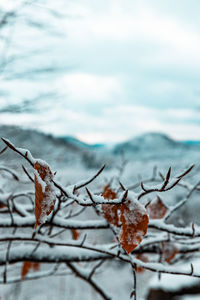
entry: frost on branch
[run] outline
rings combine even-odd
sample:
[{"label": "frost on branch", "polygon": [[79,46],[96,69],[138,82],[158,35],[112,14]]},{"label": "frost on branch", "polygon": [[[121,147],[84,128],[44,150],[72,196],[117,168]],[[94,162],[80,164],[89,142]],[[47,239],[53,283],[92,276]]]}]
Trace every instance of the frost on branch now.
[{"label": "frost on branch", "polygon": [[53,175],[51,171],[49,166],[44,162],[40,160],[34,164],[34,170],[35,192],[35,215],[36,219],[35,228],[39,225],[43,224],[46,220],[48,215],[50,214],[54,207],[56,199],[56,194],[54,190],[54,186],[52,181],[53,179]]}]

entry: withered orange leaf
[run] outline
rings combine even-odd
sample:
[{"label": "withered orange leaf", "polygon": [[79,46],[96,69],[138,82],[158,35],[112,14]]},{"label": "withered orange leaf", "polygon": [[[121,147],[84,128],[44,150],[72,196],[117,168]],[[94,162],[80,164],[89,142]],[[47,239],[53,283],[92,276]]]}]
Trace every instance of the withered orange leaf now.
[{"label": "withered orange leaf", "polygon": [[108,186],[110,185],[106,185],[104,188],[104,190],[102,194],[105,199],[115,199],[116,197],[116,193]]},{"label": "withered orange leaf", "polygon": [[[105,219],[110,223],[116,226],[121,226],[120,235],[120,242],[122,247],[129,253],[135,249],[141,242],[143,237],[146,233],[148,225],[149,219],[145,207],[141,204],[139,202],[136,198],[134,193],[129,191],[128,196],[125,203],[119,205],[113,204],[106,204],[102,205],[102,210],[104,214]],[[117,198],[116,193],[112,191],[108,185],[104,189],[103,195],[105,199],[113,199]]]},{"label": "withered orange leaf", "polygon": [[34,168],[35,190],[35,215],[36,219],[35,228],[39,225],[43,224],[46,220],[47,216],[50,214],[54,207],[56,199],[56,195],[54,190],[54,186],[52,181],[53,179],[53,175],[51,171],[49,166],[43,161],[39,160],[34,164]]},{"label": "withered orange leaf", "polygon": [[78,231],[79,230],[73,229],[70,231],[72,232],[72,236],[74,240],[78,240],[78,239],[80,235]]},{"label": "withered orange leaf", "polygon": [[40,263],[36,262],[33,262],[32,265],[32,267],[34,271],[38,271],[40,267]]},{"label": "withered orange leaf", "polygon": [[24,261],[21,272],[21,275],[22,281],[28,273],[31,268],[32,264],[32,262],[27,262],[29,261],[25,262]]},{"label": "withered orange leaf", "polygon": [[[120,225],[119,224],[119,219],[118,212],[119,206],[114,204],[103,204],[102,206],[102,210],[105,218],[108,222],[116,226]],[[116,199],[117,197],[116,193],[108,186],[110,185],[106,185],[102,194],[105,199],[110,200]]]},{"label": "withered orange leaf", "polygon": [[3,208],[5,208],[5,205],[2,203],[0,203],[0,209]]},{"label": "withered orange leaf", "polygon": [[[143,254],[139,254],[135,257],[138,259],[142,261],[143,262],[149,262],[149,259],[147,255]],[[145,271],[146,270],[142,267],[136,266],[136,271],[139,273],[141,273]]]},{"label": "withered orange leaf", "polygon": [[141,242],[143,238],[147,231],[149,220],[145,207],[141,204],[139,202],[135,197],[135,193],[129,192],[127,199],[125,203],[121,205],[121,211],[120,220],[122,224],[121,229],[120,238],[120,242],[123,248],[129,253],[135,249]]},{"label": "withered orange leaf", "polygon": [[170,242],[171,243],[164,243],[163,241],[162,246],[162,255],[165,261],[169,263],[170,263],[171,259],[172,261],[178,253],[179,252],[177,247],[174,243]]},{"label": "withered orange leaf", "polygon": [[154,200],[149,204],[147,209],[149,214],[150,219],[160,219],[164,217],[168,209],[167,208],[164,204],[162,200],[158,195],[157,198]]},{"label": "withered orange leaf", "polygon": [[27,274],[28,274],[31,269],[34,269],[32,270],[37,271],[39,269],[40,265],[40,263],[26,261],[25,263],[24,261],[21,272],[21,276],[22,280],[24,279]]}]

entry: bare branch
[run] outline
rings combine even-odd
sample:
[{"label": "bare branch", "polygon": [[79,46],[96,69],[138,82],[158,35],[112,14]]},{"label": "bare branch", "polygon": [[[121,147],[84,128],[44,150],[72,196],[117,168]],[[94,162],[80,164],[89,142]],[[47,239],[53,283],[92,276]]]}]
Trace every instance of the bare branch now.
[{"label": "bare branch", "polygon": [[0,151],[0,155],[4,153],[8,148],[7,146],[5,147]]},{"label": "bare branch", "polygon": [[22,164],[22,168],[24,172],[30,180],[32,182],[34,182],[34,180],[31,176],[23,165]]},{"label": "bare branch", "polygon": [[93,181],[101,174],[104,169],[106,165],[103,165],[102,167],[93,177],[82,183],[76,184],[74,187],[74,192],[83,187],[84,187],[89,184]]},{"label": "bare branch", "polygon": [[165,192],[170,190],[174,188],[185,175],[186,175],[193,169],[194,165],[191,166],[191,167],[182,174],[177,177],[179,179],[176,179],[168,188],[167,186],[169,183],[169,179],[171,175],[171,168],[169,168],[168,172],[165,178],[165,180],[161,188],[152,188],[148,189],[145,187],[144,186],[142,182],[141,185],[141,186],[144,192],[143,192],[138,196],[138,200],[144,196],[150,193],[157,192]]},{"label": "bare branch", "polygon": [[111,300],[112,298],[105,293],[103,289],[98,286],[97,283],[96,283],[90,278],[86,277],[84,273],[76,266],[73,264],[69,262],[65,264],[73,271],[73,272],[76,276],[80,278],[89,283],[100,296],[105,300]]}]

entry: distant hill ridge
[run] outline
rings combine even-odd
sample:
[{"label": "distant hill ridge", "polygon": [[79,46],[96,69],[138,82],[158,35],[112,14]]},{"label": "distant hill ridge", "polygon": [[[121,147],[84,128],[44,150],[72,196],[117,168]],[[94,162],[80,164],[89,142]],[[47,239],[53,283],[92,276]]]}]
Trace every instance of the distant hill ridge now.
[{"label": "distant hill ridge", "polygon": [[[23,129],[19,127],[15,126],[4,126],[3,124],[0,128],[0,137],[4,137],[8,139],[18,147],[23,148],[30,150],[35,158],[40,158],[52,163],[55,161],[59,164],[71,163],[73,164],[76,160],[81,160],[84,154],[84,149],[74,143],[68,141],[64,141],[63,139],[52,136],[35,130],[29,129]],[[8,150],[0,157],[0,161],[4,159],[8,161],[18,158],[19,159],[20,157]],[[0,149],[6,146],[0,139]]]},{"label": "distant hill ridge", "polygon": [[197,152],[197,150],[200,151],[200,143],[191,143],[176,141],[164,134],[160,133],[148,133],[141,135],[125,142],[117,144],[113,149],[113,153],[116,154],[125,153],[130,156],[133,155],[136,157],[140,156],[142,158],[159,158],[174,157],[180,155],[186,155],[192,151]]},{"label": "distant hill ridge", "polygon": [[172,147],[180,145],[180,143],[172,139],[168,136],[164,134],[158,133],[145,133],[145,134],[138,136],[130,140],[120,143],[115,146],[114,151],[118,151],[122,149],[120,148],[124,148],[128,147],[129,150],[138,151],[146,148],[147,147],[154,148],[166,146],[168,147]]},{"label": "distant hill ridge", "polygon": [[87,144],[87,143],[80,140],[79,139],[72,136],[62,136],[59,138],[73,145],[80,147],[87,148],[87,149],[90,148],[99,148],[104,147],[104,144]]},{"label": "distant hill ridge", "polygon": [[[77,139],[73,137],[67,137],[63,138],[54,136],[50,134],[46,134],[33,129],[25,129],[17,126],[5,125],[0,125],[0,136],[9,139],[17,147],[24,148],[30,150],[32,154],[35,158],[39,158],[43,159],[53,165],[65,166],[66,165],[77,165],[82,164],[88,168],[97,168],[102,167],[103,163],[101,162],[107,160],[103,155],[99,154],[100,158],[96,155],[96,148],[100,149],[96,145],[92,146],[82,142]],[[13,161],[21,160],[20,156],[12,151],[8,150],[0,156],[0,164],[7,163],[13,164]],[[0,139],[0,150],[4,148],[5,144]]]},{"label": "distant hill ridge", "polygon": [[[144,159],[164,159],[168,158],[172,159],[194,154],[198,158],[200,155],[200,142],[184,141],[185,142],[176,141],[164,134],[158,133],[147,133],[124,142],[116,144],[111,147],[107,145],[98,144],[94,145],[90,145],[70,136],[58,137],[42,133],[38,131],[30,129],[25,129],[15,126],[10,126],[0,125],[0,137],[4,137],[8,139],[19,147],[29,149],[35,157],[39,157],[48,161],[53,161],[55,160],[59,163],[73,163],[76,161],[81,161],[87,164],[87,166],[92,166],[101,165],[103,160],[105,164],[107,161],[111,164],[116,161],[114,156],[124,154],[130,159],[135,159],[139,160]],[[0,150],[4,147],[3,141],[0,141]]]}]

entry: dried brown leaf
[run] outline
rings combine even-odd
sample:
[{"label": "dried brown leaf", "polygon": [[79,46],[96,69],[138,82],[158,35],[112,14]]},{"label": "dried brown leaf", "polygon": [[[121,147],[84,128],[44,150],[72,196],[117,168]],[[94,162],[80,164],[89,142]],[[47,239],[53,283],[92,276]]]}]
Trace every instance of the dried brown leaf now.
[{"label": "dried brown leaf", "polygon": [[158,195],[157,198],[154,200],[149,204],[147,209],[149,214],[150,219],[160,219],[164,217],[168,209],[164,204],[162,200]]},{"label": "dried brown leaf", "polygon": [[[105,218],[108,222],[116,226],[119,226],[119,219],[118,212],[119,206],[114,204],[103,204],[102,206],[102,210]],[[108,186],[110,185],[106,185],[104,188],[103,194],[102,194],[105,199],[110,200],[116,199],[117,197],[116,193]]]},{"label": "dried brown leaf", "polygon": [[33,271],[38,271],[39,267],[40,267],[40,263],[35,262],[31,262],[28,261],[24,262],[21,270],[21,277],[23,281],[25,277],[28,274],[31,269],[35,270]]},{"label": "dried brown leaf", "polygon": [[35,183],[35,213],[36,221],[35,228],[39,225],[40,225],[45,222],[46,218],[51,212],[53,210],[56,199],[56,196],[53,187],[52,178],[53,180],[53,175],[48,165],[44,163],[41,163],[37,161],[34,165],[35,173],[34,179]]},{"label": "dried brown leaf", "polygon": [[80,235],[78,230],[74,229],[71,230],[72,234],[72,238],[75,240],[79,240],[78,239]]},{"label": "dried brown leaf", "polygon": [[129,200],[125,203],[121,205],[121,211],[120,220],[122,224],[121,229],[120,238],[120,242],[123,248],[129,253],[135,249],[141,242],[143,238],[147,231],[149,219],[146,210],[136,199],[132,198],[133,199],[127,199]]},{"label": "dried brown leaf", "polygon": [[172,261],[178,253],[179,252],[177,247],[174,243],[170,242],[171,243],[164,243],[163,241],[162,246],[162,255],[165,261],[169,263],[170,263],[171,259]]},{"label": "dried brown leaf", "polygon": [[[139,254],[135,257],[138,259],[142,261],[143,262],[147,262],[145,263],[149,262],[149,259],[147,255],[143,254]],[[136,271],[139,273],[141,273],[145,271],[146,270],[142,267],[136,266]]]}]

